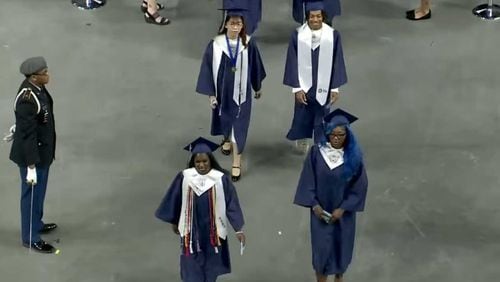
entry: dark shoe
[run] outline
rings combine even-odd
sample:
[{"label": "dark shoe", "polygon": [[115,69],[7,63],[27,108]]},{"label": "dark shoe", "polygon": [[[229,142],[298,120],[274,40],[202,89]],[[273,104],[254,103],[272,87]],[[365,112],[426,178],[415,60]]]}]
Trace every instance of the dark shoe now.
[{"label": "dark shoe", "polygon": [[430,19],[431,17],[431,10],[429,10],[429,12],[425,15],[419,18],[415,18],[415,12],[413,9],[413,12],[408,14],[407,12],[406,18],[409,20],[416,21]]},{"label": "dark shoe", "polygon": [[[147,11],[147,1],[143,1],[141,7],[141,11],[144,13],[148,12]],[[166,7],[165,6],[159,3],[157,3],[157,10],[160,11],[158,10],[162,10]]]},{"label": "dark shoe", "polygon": [[57,224],[53,223],[47,223],[49,224],[44,224],[43,226],[39,232],[40,234],[44,234],[48,233],[52,231],[58,227]]},{"label": "dark shoe", "polygon": [[229,143],[231,142],[224,140],[221,145],[221,153],[224,155],[230,155],[231,153],[231,145],[230,148],[229,150],[224,149],[224,144]]},{"label": "dark shoe", "polygon": [[[34,243],[31,244],[31,249],[37,252],[42,253],[52,253],[56,252],[56,248],[42,240],[41,241]],[[29,243],[23,243],[23,246],[27,248],[30,248]]]},{"label": "dark shoe", "polygon": [[170,24],[170,20],[159,15],[159,13],[156,13],[152,15],[150,13],[146,12],[144,14],[144,18],[147,23],[159,25],[166,25]]},{"label": "dark shoe", "polygon": [[239,174],[237,175],[233,174],[232,170],[231,172],[231,178],[233,182],[235,182],[239,181],[239,180],[241,177],[241,168],[239,167],[233,166],[232,169],[237,169],[239,170]]}]

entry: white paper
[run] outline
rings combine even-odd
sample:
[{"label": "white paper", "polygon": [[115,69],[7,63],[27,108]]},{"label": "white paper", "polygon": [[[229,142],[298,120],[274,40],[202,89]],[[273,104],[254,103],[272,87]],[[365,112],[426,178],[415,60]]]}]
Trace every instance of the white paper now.
[{"label": "white paper", "polygon": [[245,244],[244,246],[243,242],[240,242],[240,255],[242,256],[244,252],[245,248]]}]

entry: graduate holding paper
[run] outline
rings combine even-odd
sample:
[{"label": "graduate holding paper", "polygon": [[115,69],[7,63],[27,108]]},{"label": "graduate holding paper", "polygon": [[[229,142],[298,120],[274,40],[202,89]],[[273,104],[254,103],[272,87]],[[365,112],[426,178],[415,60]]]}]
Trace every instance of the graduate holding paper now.
[{"label": "graduate holding paper", "polygon": [[211,153],[220,146],[203,138],[199,138],[184,148],[192,153],[188,167],[176,176],[156,212],[156,217],[164,221],[172,224],[173,231],[181,236],[181,252],[180,261],[182,282],[215,282],[218,276],[231,272],[230,258],[228,244],[229,229],[231,224],[243,249],[245,242],[245,236],[242,230],[244,223],[243,215],[235,188]]},{"label": "graduate holding paper", "polygon": [[226,155],[233,153],[233,161],[231,175],[233,181],[238,181],[241,176],[241,155],[245,148],[249,125],[252,105],[252,94],[254,90],[256,99],[261,98],[261,86],[266,74],[258,48],[254,39],[246,33],[245,16],[246,8],[227,4],[223,9],[227,11],[223,29],[220,34],[211,40],[204,53],[196,88],[197,93],[209,96],[209,103],[212,109],[211,134],[215,136],[222,135],[224,139],[221,151]]},{"label": "graduate holding paper", "polygon": [[340,33],[324,23],[325,19],[323,1],[305,2],[307,22],[296,30],[293,33],[289,43],[283,83],[291,87],[295,97],[294,117],[287,138],[296,142],[297,148],[305,154],[309,148],[308,139],[313,137],[313,131],[315,142],[322,135],[321,123],[325,115],[329,113],[330,107],[339,97],[339,87],[347,83],[347,78],[343,55]]},{"label": "graduate holding paper", "polygon": [[361,150],[349,125],[358,119],[341,109],[337,109],[324,118],[323,135],[319,144],[312,146],[305,161],[295,196],[294,203],[311,209],[311,226],[312,262],[318,282],[326,282],[329,275],[335,275],[335,282],[342,282],[345,273],[352,259],[355,236],[356,213],[364,210],[368,182],[361,151]]}]

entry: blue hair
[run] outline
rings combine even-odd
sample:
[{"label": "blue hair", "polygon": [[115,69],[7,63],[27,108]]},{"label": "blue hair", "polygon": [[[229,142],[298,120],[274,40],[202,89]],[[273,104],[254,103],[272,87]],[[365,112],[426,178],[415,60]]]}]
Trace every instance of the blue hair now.
[{"label": "blue hair", "polygon": [[330,135],[337,126],[343,126],[346,130],[346,138],[344,142],[344,171],[343,175],[345,180],[349,181],[358,173],[363,161],[362,151],[349,125],[347,124],[338,124],[331,122],[333,123],[326,123],[325,126],[324,133],[320,139],[320,146],[325,146],[329,140],[328,136]]}]

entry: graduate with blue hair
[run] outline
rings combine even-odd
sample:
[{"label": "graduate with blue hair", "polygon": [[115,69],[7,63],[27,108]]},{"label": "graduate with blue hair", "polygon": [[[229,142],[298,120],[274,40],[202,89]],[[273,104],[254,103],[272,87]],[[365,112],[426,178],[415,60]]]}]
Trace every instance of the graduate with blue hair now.
[{"label": "graduate with blue hair", "polygon": [[310,227],[312,248],[312,262],[318,282],[326,282],[329,275],[335,275],[335,282],[342,282],[345,273],[352,259],[355,235],[356,213],[364,210],[368,182],[362,156],[362,152],[350,127],[351,123],[358,119],[354,116],[340,109],[337,109],[325,117],[323,125],[324,133],[319,143],[311,147],[303,166],[295,196],[294,203],[311,209]]}]

